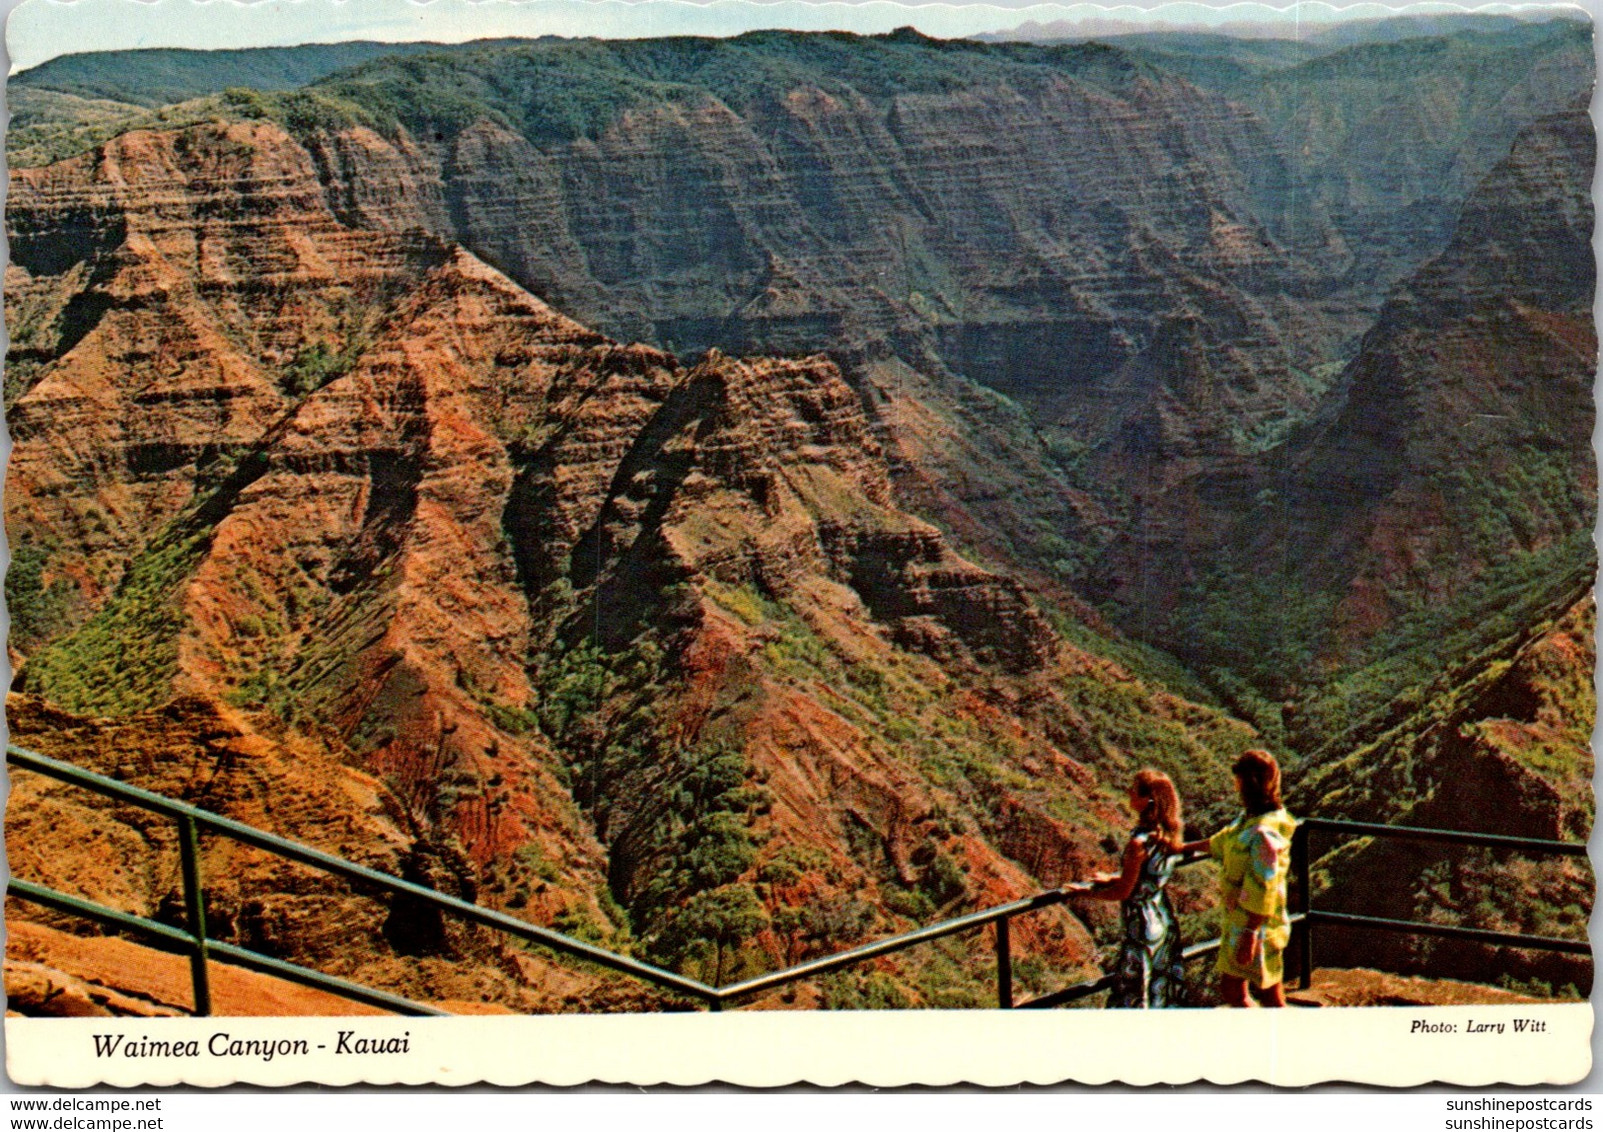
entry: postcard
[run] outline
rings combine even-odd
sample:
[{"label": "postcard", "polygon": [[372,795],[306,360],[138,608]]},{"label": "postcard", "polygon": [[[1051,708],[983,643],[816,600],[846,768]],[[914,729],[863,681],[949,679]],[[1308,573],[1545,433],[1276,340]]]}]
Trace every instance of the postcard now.
[{"label": "postcard", "polygon": [[26,0],[9,17],[4,384],[9,688],[5,995],[8,1074],[19,1085],[696,1083],[1569,1083],[1590,1072],[1596,478],[1591,14],[1579,6],[1272,7],[611,2]]}]

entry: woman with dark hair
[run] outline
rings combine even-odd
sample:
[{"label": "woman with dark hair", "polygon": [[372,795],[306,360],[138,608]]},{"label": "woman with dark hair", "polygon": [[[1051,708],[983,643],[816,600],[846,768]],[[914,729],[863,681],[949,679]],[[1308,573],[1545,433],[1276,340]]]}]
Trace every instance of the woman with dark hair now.
[{"label": "woman with dark hair", "polygon": [[1280,795],[1280,769],[1272,754],[1262,750],[1247,750],[1232,765],[1243,810],[1236,820],[1211,838],[1182,846],[1181,852],[1203,851],[1221,862],[1221,944],[1216,964],[1226,1005],[1247,1007],[1250,996],[1266,1007],[1285,1006],[1282,955],[1290,940],[1287,898],[1291,842],[1297,823],[1282,806]]},{"label": "woman with dark hair", "polygon": [[1087,884],[1071,886],[1098,898],[1122,902],[1123,937],[1108,1007],[1156,1008],[1178,1005],[1184,984],[1178,922],[1165,887],[1179,860],[1178,850],[1182,837],[1180,800],[1172,780],[1157,770],[1145,769],[1134,776],[1128,801],[1138,820],[1124,851],[1120,874],[1104,873]]}]

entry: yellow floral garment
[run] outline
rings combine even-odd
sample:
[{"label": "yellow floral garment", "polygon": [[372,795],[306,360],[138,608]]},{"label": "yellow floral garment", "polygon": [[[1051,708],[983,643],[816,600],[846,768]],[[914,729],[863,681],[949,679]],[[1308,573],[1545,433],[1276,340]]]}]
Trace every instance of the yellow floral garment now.
[{"label": "yellow floral garment", "polygon": [[[1221,945],[1216,964],[1218,972],[1244,979],[1258,988],[1276,986],[1283,978],[1282,952],[1290,943],[1290,926],[1287,911],[1287,884],[1290,868],[1290,846],[1297,822],[1285,809],[1262,814],[1241,816],[1209,840],[1210,855],[1221,862]],[[1263,916],[1264,939],[1256,965],[1244,969],[1235,958],[1248,925],[1247,913]]]}]

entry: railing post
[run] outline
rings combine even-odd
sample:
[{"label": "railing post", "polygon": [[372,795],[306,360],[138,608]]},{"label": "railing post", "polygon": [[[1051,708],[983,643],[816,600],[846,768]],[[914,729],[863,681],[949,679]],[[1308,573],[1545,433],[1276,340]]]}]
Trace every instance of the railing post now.
[{"label": "railing post", "polygon": [[1013,992],[1009,918],[1004,916],[995,922],[995,948],[997,960],[998,988],[998,1004],[1001,1009],[1010,1009],[1014,1007]]},{"label": "railing post", "polygon": [[1311,987],[1313,971],[1313,922],[1308,916],[1311,900],[1311,875],[1308,843],[1311,832],[1306,824],[1301,824],[1295,831],[1292,842],[1292,869],[1297,879],[1294,911],[1303,915],[1298,927],[1298,950],[1301,973],[1301,989],[1307,990]]},{"label": "railing post", "polygon": [[185,902],[189,933],[194,941],[190,956],[194,1001],[195,1016],[207,1016],[211,1014],[211,998],[209,984],[208,949],[199,861],[199,835],[197,823],[192,816],[184,816],[179,821],[179,838]]}]

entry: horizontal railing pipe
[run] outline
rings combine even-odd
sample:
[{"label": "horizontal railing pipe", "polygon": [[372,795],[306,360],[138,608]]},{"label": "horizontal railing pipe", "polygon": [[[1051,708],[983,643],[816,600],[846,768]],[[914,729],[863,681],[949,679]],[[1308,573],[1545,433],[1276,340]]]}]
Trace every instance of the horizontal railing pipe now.
[{"label": "horizontal railing pipe", "polygon": [[718,992],[707,984],[571,938],[507,915],[265,832],[224,817],[14,746],[7,746],[7,760],[14,765],[178,818],[191,820],[210,831],[347,879],[365,883],[392,893],[408,895],[482,925],[491,927],[563,954],[579,958],[706,1001],[718,998]]},{"label": "horizontal railing pipe", "polygon": [[1415,921],[1409,921],[1314,909],[1308,914],[1311,921],[1322,926],[1341,926],[1463,940],[1497,946],[1584,955],[1591,955],[1591,944],[1584,940],[1574,940]]},{"label": "horizontal railing pipe", "polygon": [[61,912],[80,916],[131,933],[145,936],[160,950],[175,954],[188,955],[193,947],[193,938],[186,932],[162,923],[112,908],[20,879],[12,878],[6,884],[6,895],[24,900]]},{"label": "horizontal railing pipe", "polygon": [[1584,856],[1588,852],[1585,842],[1562,841],[1406,826],[1401,826],[1314,817],[1308,817],[1298,822],[1303,828],[1357,836],[1375,836],[1559,855]]},{"label": "horizontal railing pipe", "polygon": [[179,819],[200,817],[207,812],[198,808],[143,788],[125,783],[62,761],[8,744],[5,757],[8,763],[108,796],[133,803],[145,809]]},{"label": "horizontal railing pipe", "polygon": [[1041,1009],[1058,1007],[1112,988],[1116,980],[1115,975],[1107,974],[1098,978],[1069,986],[1043,996],[1016,1004],[1015,1009]]},{"label": "horizontal railing pipe", "polygon": [[[209,940],[209,953],[215,958],[226,958],[230,963],[403,1015],[418,1016],[446,1016],[447,1012],[396,995],[332,976],[230,944]],[[161,923],[28,882],[14,879],[8,883],[7,894],[57,911],[77,915],[130,934],[142,936],[160,950],[176,954],[187,954],[193,952],[194,940],[189,934]]]},{"label": "horizontal railing pipe", "polygon": [[[719,995],[726,999],[757,993],[802,978],[828,973],[885,954],[988,925],[997,921],[1062,903],[1077,894],[1062,887],[1003,905],[994,906],[956,918],[883,939],[830,956],[826,956],[721,988]],[[1186,854],[1180,862],[1183,867],[1207,859],[1207,854]]]},{"label": "horizontal railing pipe", "polygon": [[876,957],[984,926],[1001,919],[1051,906],[1068,899],[1070,894],[1058,889],[1004,905],[996,906],[821,958],[723,987],[716,993],[726,1000],[753,994],[792,982],[828,973]]}]

